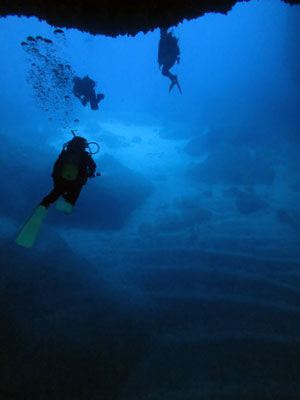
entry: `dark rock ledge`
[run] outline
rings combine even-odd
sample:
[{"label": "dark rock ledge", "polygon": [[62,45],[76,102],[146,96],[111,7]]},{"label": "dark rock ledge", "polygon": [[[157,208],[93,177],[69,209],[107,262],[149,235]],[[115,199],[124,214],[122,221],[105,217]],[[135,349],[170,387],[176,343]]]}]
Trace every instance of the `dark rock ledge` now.
[{"label": "dark rock ledge", "polygon": [[[0,16],[16,15],[29,17],[34,16],[42,20],[53,26],[61,28],[74,28],[94,34],[102,34],[110,36],[125,35],[125,34],[134,35],[141,31],[146,32],[154,29],[158,27],[169,27],[177,24],[185,19],[190,20],[203,15],[208,12],[215,12],[225,14],[230,11],[237,1],[250,1],[248,0],[140,0],[121,1],[117,0],[53,0],[49,1],[41,0],[0,0]],[[291,5],[300,4],[300,0],[281,0]]]}]

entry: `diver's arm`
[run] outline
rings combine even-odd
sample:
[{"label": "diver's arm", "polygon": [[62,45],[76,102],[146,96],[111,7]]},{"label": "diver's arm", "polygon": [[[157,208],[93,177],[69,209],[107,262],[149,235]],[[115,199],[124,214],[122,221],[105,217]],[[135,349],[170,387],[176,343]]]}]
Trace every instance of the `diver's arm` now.
[{"label": "diver's arm", "polygon": [[59,177],[60,177],[60,171],[62,164],[64,156],[66,152],[64,149],[60,154],[58,158],[57,159],[54,164],[53,169],[51,176],[55,179]]},{"label": "diver's arm", "polygon": [[95,175],[96,165],[96,164],[90,155],[88,155],[87,165],[88,169],[88,177],[90,178],[94,176]]}]

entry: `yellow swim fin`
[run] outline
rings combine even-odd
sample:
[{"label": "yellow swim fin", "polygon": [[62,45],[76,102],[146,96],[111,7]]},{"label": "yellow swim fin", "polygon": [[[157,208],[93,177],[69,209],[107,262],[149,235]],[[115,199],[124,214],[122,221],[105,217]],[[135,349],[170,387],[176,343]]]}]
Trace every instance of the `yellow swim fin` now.
[{"label": "yellow swim fin", "polygon": [[65,213],[66,214],[70,214],[72,212],[73,208],[72,204],[68,202],[62,198],[61,198],[56,201],[56,209]]},{"label": "yellow swim fin", "polygon": [[27,221],[17,236],[16,243],[22,246],[27,248],[31,248],[34,244],[39,232],[43,222],[47,214],[47,209],[44,205],[39,205],[34,211],[30,218]]}]

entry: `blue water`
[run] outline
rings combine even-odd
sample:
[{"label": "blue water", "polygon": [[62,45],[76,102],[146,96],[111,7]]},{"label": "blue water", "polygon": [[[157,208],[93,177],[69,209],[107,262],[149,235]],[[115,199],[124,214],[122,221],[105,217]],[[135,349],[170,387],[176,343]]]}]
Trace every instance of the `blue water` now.
[{"label": "blue water", "polygon": [[[1,341],[0,400],[163,400],[300,399],[300,341],[300,174],[299,167],[300,145],[300,6],[288,6],[279,0],[238,3],[227,16],[212,13],[174,27],[174,35],[179,38],[181,60],[170,71],[178,76],[183,94],[176,87],[168,94],[170,81],[162,75],[157,62],[159,30],[130,37],[94,36],[71,29],[55,34],[55,28],[35,18],[0,18],[1,75],[0,80],[1,189],[0,208],[0,335]],[[52,205],[33,249],[24,249],[15,243],[16,234],[36,206],[52,188],[52,167],[65,142],[72,138],[71,130],[100,145],[100,152],[93,157],[101,176],[90,180],[83,189],[71,215],[63,215]],[[88,75],[97,83],[96,92],[106,95],[96,111],[84,106],[73,96],[71,79]],[[27,36],[42,36],[30,43]]]}]

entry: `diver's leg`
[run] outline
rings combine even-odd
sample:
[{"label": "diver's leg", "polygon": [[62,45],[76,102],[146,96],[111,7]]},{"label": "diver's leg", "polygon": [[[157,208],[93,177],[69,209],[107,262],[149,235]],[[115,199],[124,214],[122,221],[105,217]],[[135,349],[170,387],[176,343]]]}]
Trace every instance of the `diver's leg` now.
[{"label": "diver's leg", "polygon": [[97,99],[96,97],[97,100],[98,105],[100,101],[104,99],[104,94],[100,93],[98,94],[97,95]]},{"label": "diver's leg", "polygon": [[85,95],[82,99],[81,97],[81,101],[84,107],[85,105],[86,107],[88,100],[86,96]]},{"label": "diver's leg", "polygon": [[168,68],[165,67],[167,66],[163,66],[162,72],[162,76],[163,75],[167,77],[168,77],[173,83],[174,79],[176,79],[176,75],[171,74]]},{"label": "diver's leg", "polygon": [[64,189],[62,185],[60,184],[55,184],[53,190],[45,197],[44,198],[40,204],[41,205],[45,206],[47,208],[58,199],[63,192]]},{"label": "diver's leg", "polygon": [[98,104],[96,96],[95,91],[92,91],[89,95],[89,99],[92,111],[93,110],[97,110],[98,108]]},{"label": "diver's leg", "polygon": [[177,75],[175,75],[171,74],[169,70],[164,66],[162,70],[162,74],[167,77],[171,80],[171,83],[169,88],[169,92],[171,91],[175,84],[178,88],[180,92],[181,93],[182,93],[180,85],[179,86]]},{"label": "diver's leg", "polygon": [[83,185],[79,183],[72,183],[69,187],[65,194],[63,196],[66,201],[74,206],[78,198],[81,191]]}]

